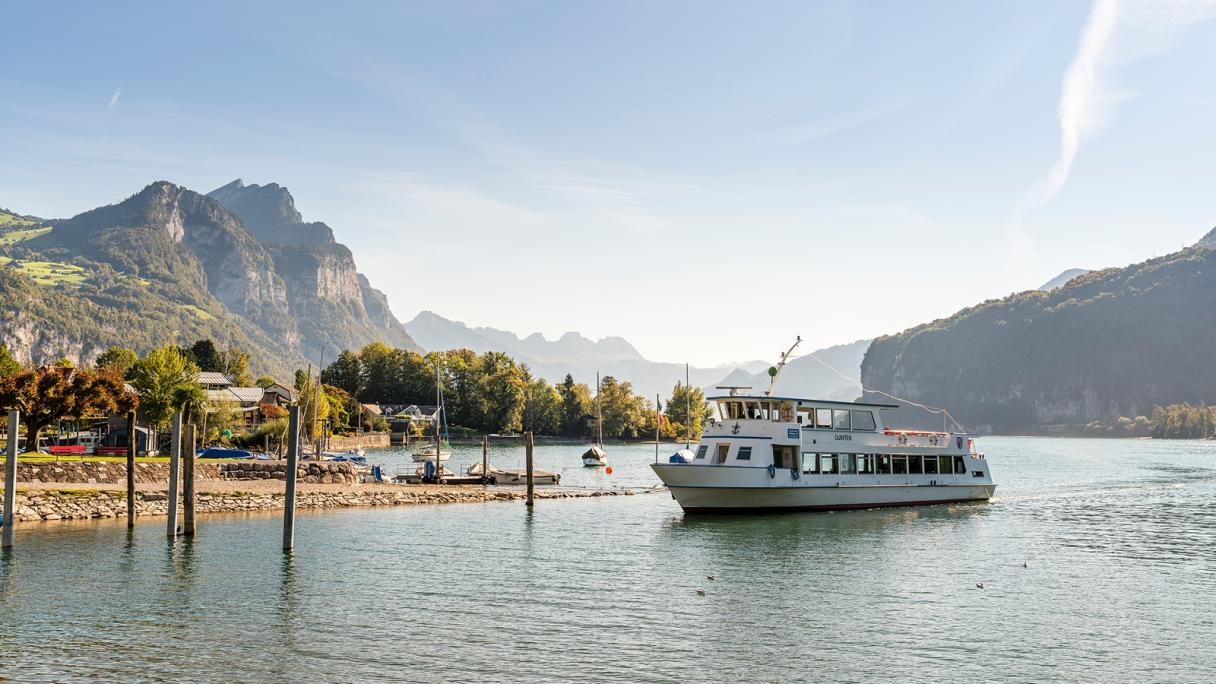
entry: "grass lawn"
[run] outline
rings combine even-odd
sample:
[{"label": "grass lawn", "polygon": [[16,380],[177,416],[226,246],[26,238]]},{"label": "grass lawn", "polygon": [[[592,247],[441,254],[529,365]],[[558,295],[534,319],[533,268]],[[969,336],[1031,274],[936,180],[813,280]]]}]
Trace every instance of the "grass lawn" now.
[{"label": "grass lawn", "polygon": [[0,245],[10,245],[25,241],[48,233],[52,231],[53,227],[42,227],[22,230],[15,230],[0,234]]},{"label": "grass lawn", "polygon": [[78,285],[84,282],[87,277],[83,268],[72,264],[57,262],[29,261],[14,260],[10,257],[0,257],[0,266],[6,266],[14,261],[17,269],[34,280],[38,285],[47,286],[53,286],[63,283]]},{"label": "grass lawn", "polygon": [[33,225],[35,222],[4,211],[0,211],[0,226],[16,226]]}]

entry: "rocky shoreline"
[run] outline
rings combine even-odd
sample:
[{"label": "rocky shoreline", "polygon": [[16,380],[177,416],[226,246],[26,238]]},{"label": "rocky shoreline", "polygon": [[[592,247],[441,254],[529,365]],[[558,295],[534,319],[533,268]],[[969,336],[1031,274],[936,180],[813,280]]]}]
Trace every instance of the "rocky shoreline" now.
[{"label": "rocky shoreline", "polygon": [[[357,487],[299,491],[297,498],[297,509],[331,509],[335,508],[519,501],[526,497],[525,491],[517,488],[437,486],[433,487],[408,486],[386,487]],[[47,489],[43,490],[18,490],[15,496],[14,516],[17,522],[101,519],[126,516],[126,492],[114,489]],[[285,496],[280,492],[219,491],[198,494],[195,509],[197,513],[241,512],[283,510]],[[167,494],[163,491],[142,490],[136,494],[136,517],[168,515]],[[535,492],[536,499],[584,498],[636,494],[630,490],[576,490],[546,489]]]}]

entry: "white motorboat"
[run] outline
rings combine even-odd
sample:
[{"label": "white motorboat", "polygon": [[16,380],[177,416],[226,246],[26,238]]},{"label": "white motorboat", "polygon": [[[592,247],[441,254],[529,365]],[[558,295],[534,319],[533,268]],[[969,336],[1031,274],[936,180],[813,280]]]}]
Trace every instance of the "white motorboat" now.
[{"label": "white motorboat", "polygon": [[436,458],[436,453],[438,453],[439,461],[444,462],[450,460],[452,452],[449,445],[444,441],[438,449],[435,444],[430,444],[424,445],[411,455],[412,461],[421,463],[428,461],[434,461]]},{"label": "white motorboat", "polygon": [[656,463],[651,466],[686,513],[853,509],[936,504],[990,500],[995,488],[988,462],[965,433],[889,429],[881,416],[896,405],[833,401],[741,393],[752,388],[732,387],[728,396],[710,397],[717,412],[691,459],[672,457],[668,463]]},{"label": "white motorboat", "polygon": [[[501,469],[491,465],[489,469],[489,480],[490,484],[507,485],[526,485],[527,481],[526,469]],[[533,484],[538,485],[556,485],[560,483],[560,474],[552,471],[533,469]],[[476,463],[467,469],[467,475],[478,477],[482,476],[482,463]]]},{"label": "white motorboat", "polygon": [[599,445],[595,445],[586,451],[582,457],[584,465],[593,467],[598,466],[607,466],[607,454]]}]

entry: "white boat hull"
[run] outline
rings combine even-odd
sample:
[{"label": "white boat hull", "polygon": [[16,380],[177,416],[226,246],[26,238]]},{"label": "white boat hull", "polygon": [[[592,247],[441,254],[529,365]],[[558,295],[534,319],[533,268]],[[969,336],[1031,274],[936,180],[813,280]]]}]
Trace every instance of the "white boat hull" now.
[{"label": "white boat hull", "polygon": [[865,482],[841,482],[839,477],[802,474],[796,479],[788,470],[779,470],[772,477],[762,468],[710,468],[684,464],[653,464],[652,467],[664,482],[673,497],[687,513],[838,510],[924,505],[990,500],[996,487],[990,482],[967,482],[965,477],[944,474],[939,481],[911,482],[907,476],[872,476]]},{"label": "white boat hull", "polygon": [[606,466],[607,462],[606,458],[583,457],[583,462],[585,466],[595,467],[602,466]]},{"label": "white boat hull", "polygon": [[[420,463],[435,460],[435,454],[433,450],[428,452],[421,452],[412,454],[412,461]],[[441,451],[439,457],[439,461],[444,462],[449,461],[451,457],[451,451]]]}]

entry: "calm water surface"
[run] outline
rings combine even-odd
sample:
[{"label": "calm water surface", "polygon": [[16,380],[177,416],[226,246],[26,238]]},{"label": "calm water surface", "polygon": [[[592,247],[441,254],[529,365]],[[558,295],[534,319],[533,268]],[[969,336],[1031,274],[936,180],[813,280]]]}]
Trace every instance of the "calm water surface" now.
[{"label": "calm water surface", "polygon": [[[0,558],[0,677],[26,681],[603,681],[628,682],[804,681],[1214,681],[1216,671],[1216,443],[988,438],[981,440],[1000,486],[991,504],[834,513],[685,518],[667,494],[539,502],[533,515],[516,503],[301,512],[294,556],[280,553],[281,517],[269,514],[202,516],[195,541],[166,542],[163,518],[141,522],[131,535],[121,523],[51,523],[20,526],[16,551]],[[575,466],[583,446],[538,446],[538,466],[563,470],[563,485],[646,488],[657,482],[647,467],[654,446],[610,446],[614,475]],[[517,447],[495,447],[494,462],[507,467],[522,458]],[[479,458],[477,448],[457,448],[458,466]],[[401,454],[379,454],[378,459],[404,463]]]}]

